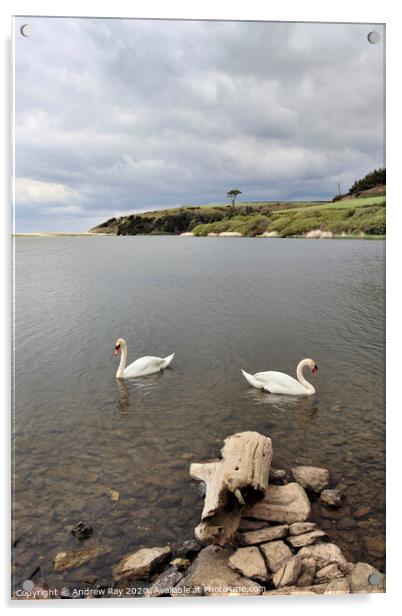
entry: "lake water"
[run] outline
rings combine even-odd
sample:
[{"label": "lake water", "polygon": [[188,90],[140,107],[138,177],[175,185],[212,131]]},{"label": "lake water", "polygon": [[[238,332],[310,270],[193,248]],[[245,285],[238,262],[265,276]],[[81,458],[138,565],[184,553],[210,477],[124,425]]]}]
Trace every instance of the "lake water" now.
[{"label": "lake water", "polygon": [[[142,546],[164,545],[192,537],[203,503],[198,484],[189,478],[189,463],[217,457],[224,438],[237,431],[254,430],[272,437],[275,467],[306,463],[328,467],[348,497],[341,512],[327,513],[320,523],[353,561],[365,560],[384,570],[383,543],[385,530],[384,285],[384,241],[153,237],[19,238],[15,240],[15,308],[14,519],[18,541],[14,551],[15,585],[19,585],[39,566],[36,577],[58,587],[89,572],[110,583],[112,567],[124,554]],[[318,394],[304,399],[270,395],[250,388],[239,371],[279,370],[294,375],[298,361],[311,356],[320,367],[314,382]],[[54,574],[51,565],[56,552],[78,546],[68,529],[82,519],[93,525],[93,537],[78,545],[105,544],[110,551],[77,573]],[[171,370],[119,384],[115,377],[118,361],[113,354],[117,337],[127,338],[130,362],[139,356],[176,354]],[[110,490],[119,491],[119,501],[112,500]],[[318,503],[314,504],[313,516],[320,515]]]}]

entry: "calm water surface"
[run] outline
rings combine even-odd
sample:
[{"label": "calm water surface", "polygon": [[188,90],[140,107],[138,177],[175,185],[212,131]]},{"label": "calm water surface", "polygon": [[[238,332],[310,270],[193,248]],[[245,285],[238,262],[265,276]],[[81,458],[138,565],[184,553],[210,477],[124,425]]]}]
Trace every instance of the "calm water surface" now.
[{"label": "calm water surface", "polygon": [[[18,542],[14,551],[15,582],[17,586],[39,566],[38,576],[59,587],[87,572],[110,582],[111,568],[122,555],[138,547],[160,545],[191,537],[203,506],[198,487],[188,476],[189,463],[216,457],[225,437],[237,431],[256,430],[273,438],[275,467],[306,463],[329,467],[348,497],[341,513],[327,514],[321,523],[350,559],[368,561],[383,569],[385,464],[384,361],[384,243],[379,241],[150,237],[17,238],[15,242],[15,399],[14,432],[15,469],[14,518]],[[294,398],[269,395],[250,388],[240,373],[241,368],[251,372],[272,369],[294,374],[298,360],[311,356],[319,366],[314,397]],[[52,560],[58,551],[78,546],[68,530],[82,519],[94,526],[94,536],[83,544],[103,544],[111,551],[76,572],[60,575],[52,573]],[[119,384],[115,377],[118,361],[113,355],[115,339],[121,336],[128,341],[129,361],[146,354],[164,356],[176,352],[172,370]],[[119,491],[119,501],[111,500],[111,490]],[[312,514],[320,514],[317,502]]]}]

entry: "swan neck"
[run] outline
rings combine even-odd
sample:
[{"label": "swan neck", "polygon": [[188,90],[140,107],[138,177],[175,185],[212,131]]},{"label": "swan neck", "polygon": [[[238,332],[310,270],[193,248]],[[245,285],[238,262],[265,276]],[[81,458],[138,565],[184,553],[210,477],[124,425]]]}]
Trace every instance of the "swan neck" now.
[{"label": "swan neck", "polygon": [[306,380],[303,374],[303,369],[309,362],[309,360],[303,360],[298,364],[297,369],[297,378],[300,383],[308,392],[315,393],[315,389],[313,385]]},{"label": "swan neck", "polygon": [[127,361],[127,344],[125,344],[121,346],[121,355],[119,367],[116,374],[116,378],[122,378],[123,376]]}]

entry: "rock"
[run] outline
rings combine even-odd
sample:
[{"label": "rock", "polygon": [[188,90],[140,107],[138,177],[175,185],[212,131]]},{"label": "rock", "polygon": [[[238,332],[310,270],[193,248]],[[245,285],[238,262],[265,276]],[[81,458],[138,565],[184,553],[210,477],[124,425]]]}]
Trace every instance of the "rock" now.
[{"label": "rock", "polygon": [[308,232],[305,237],[309,239],[333,239],[334,236],[333,232],[329,231],[324,231],[320,229],[316,229]]},{"label": "rock", "polygon": [[327,507],[334,507],[336,508],[341,507],[343,499],[342,493],[339,490],[333,489],[329,490],[323,490],[320,495],[320,503]]},{"label": "rock", "polygon": [[343,508],[336,508],[328,507],[322,504],[321,504],[319,508],[319,516],[324,519],[327,520],[339,521],[339,520],[344,518],[347,514],[344,512]]},{"label": "rock", "polygon": [[80,541],[88,538],[93,534],[93,530],[91,526],[85,522],[84,521],[80,521],[71,529],[71,533],[75,536],[77,536]]},{"label": "rock", "polygon": [[292,594],[301,595],[308,595],[323,594],[327,587],[326,583],[321,585],[313,585],[304,587],[292,586],[282,587],[274,590],[262,592],[263,595],[294,595]]},{"label": "rock", "polygon": [[302,563],[301,558],[296,555],[287,560],[277,572],[273,576],[273,583],[276,588],[286,586],[290,586],[294,585],[297,581],[301,573]]},{"label": "rock", "polygon": [[361,520],[357,522],[356,521],[356,526],[360,528],[367,529],[372,529],[373,525],[373,523],[371,519],[367,519],[369,520]]},{"label": "rock", "polygon": [[274,238],[278,237],[278,232],[276,231],[270,231],[272,232],[265,231],[265,232],[258,236],[256,237]]},{"label": "rock", "polygon": [[306,238],[311,239],[319,239],[321,236],[321,229],[315,229],[306,233]]},{"label": "rock", "polygon": [[290,525],[289,528],[289,535],[298,535],[306,533],[311,531],[317,529],[317,525],[315,523],[311,522],[306,522],[302,523],[295,523]]},{"label": "rock", "polygon": [[69,550],[58,553],[54,560],[54,571],[62,571],[79,567],[90,560],[107,553],[111,551],[110,547],[94,545],[78,550]]},{"label": "rock", "polygon": [[376,558],[383,558],[385,553],[385,539],[378,535],[376,536],[365,536],[364,541],[368,554]]},{"label": "rock", "polygon": [[225,231],[227,232],[223,232],[219,233],[219,237],[242,237],[242,234],[239,232],[233,232]]},{"label": "rock", "polygon": [[250,520],[242,518],[240,522],[239,529],[240,530],[258,530],[264,528],[269,528],[270,526],[268,523],[262,520]]},{"label": "rock", "polygon": [[289,536],[286,541],[294,548],[299,548],[305,546],[311,545],[317,542],[317,540],[327,536],[325,532],[319,529],[317,529],[312,531],[298,535],[294,536]]},{"label": "rock", "polygon": [[173,559],[169,564],[174,567],[176,567],[179,571],[183,571],[189,569],[187,568],[191,565],[191,561],[189,560],[190,559],[177,557],[178,558]]},{"label": "rock", "polygon": [[244,533],[242,537],[243,543],[246,545],[254,545],[271,541],[277,539],[279,539],[287,535],[288,529],[288,525],[279,525],[277,526],[267,527],[260,530],[256,530]]},{"label": "rock", "polygon": [[186,540],[182,542],[182,543],[176,551],[176,557],[188,558],[191,559],[199,553],[204,546],[199,542],[195,538],[190,540]]},{"label": "rock", "polygon": [[305,489],[318,493],[319,493],[329,485],[329,472],[327,469],[323,468],[308,466],[295,466],[291,470],[294,480]]},{"label": "rock", "polygon": [[340,529],[351,529],[355,527],[356,526],[355,522],[351,517],[347,516],[347,517],[341,519],[337,524],[337,528]]},{"label": "rock", "polygon": [[[368,563],[357,563],[352,566],[350,574],[345,577],[349,583],[351,593],[380,593],[385,592],[385,576]],[[370,584],[369,579],[374,583]]]},{"label": "rock", "polygon": [[113,578],[118,581],[123,578],[134,578],[147,579],[153,574],[158,567],[164,564],[171,555],[171,550],[169,546],[164,547],[143,548],[123,558],[113,569]]},{"label": "rock", "polygon": [[274,573],[280,569],[286,560],[294,556],[288,546],[286,546],[284,542],[279,540],[259,545],[264,556],[268,566],[269,570]]},{"label": "rock", "polygon": [[357,518],[362,518],[369,514],[371,512],[371,508],[368,506],[363,506],[354,511],[354,516]]},{"label": "rock", "polygon": [[229,593],[258,595],[262,593],[263,587],[253,580],[243,577],[237,572],[229,566],[229,559],[232,554],[231,550],[214,545],[210,545],[202,550],[192,564],[185,575],[174,588],[174,596],[190,596],[194,594],[217,595],[225,595]]},{"label": "rock", "polygon": [[147,590],[146,596],[149,597],[170,596],[172,588],[182,579],[184,574],[178,570],[174,567],[171,567],[158,576]]},{"label": "rock", "polygon": [[322,583],[329,582],[335,579],[343,577],[343,574],[339,571],[338,567],[334,562],[317,571],[315,579],[316,579],[317,583]]},{"label": "rock", "polygon": [[263,498],[252,506],[246,509],[245,516],[270,521],[291,524],[295,522],[303,522],[307,520],[311,511],[310,503],[304,490],[298,483],[291,483],[281,486],[269,485]]},{"label": "rock", "polygon": [[255,579],[265,582],[269,579],[264,559],[260,551],[257,547],[244,547],[236,550],[229,558],[229,566],[236,571],[248,578]]},{"label": "rock", "polygon": [[350,593],[350,588],[347,579],[342,577],[343,578],[335,579],[328,583],[326,590],[325,589],[324,594],[345,594]]},{"label": "rock", "polygon": [[316,569],[316,561],[312,558],[306,558],[301,560],[301,573],[299,578],[297,581],[296,585],[302,587],[312,585],[315,579]]},{"label": "rock", "polygon": [[276,484],[283,485],[288,483],[287,473],[285,470],[281,469],[275,469],[271,468],[269,474],[269,483],[272,484]]},{"label": "rock", "polygon": [[331,563],[336,563],[341,571],[344,572],[348,572],[348,564],[339,547],[331,543],[319,543],[314,545],[303,547],[298,553],[301,558],[313,558],[316,562],[318,567],[322,568]]}]

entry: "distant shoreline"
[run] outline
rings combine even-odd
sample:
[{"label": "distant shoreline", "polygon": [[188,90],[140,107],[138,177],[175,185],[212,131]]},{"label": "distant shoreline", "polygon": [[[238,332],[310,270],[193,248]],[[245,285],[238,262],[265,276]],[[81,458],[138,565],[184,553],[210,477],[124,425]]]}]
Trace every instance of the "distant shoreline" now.
[{"label": "distant shoreline", "polygon": [[[151,234],[119,235],[107,233],[73,232],[33,232],[31,233],[12,233],[12,237],[37,238],[78,237],[116,237],[175,237],[191,237],[199,239],[223,239],[217,235],[213,237],[209,236],[197,236],[189,234]],[[273,239],[277,240],[284,239],[311,239],[340,240],[344,239],[349,240],[385,240],[387,235],[359,235],[347,234],[345,235],[335,235],[331,237],[318,237],[312,238],[305,235],[296,235],[284,237],[274,237],[254,236],[256,237],[238,235],[234,236],[223,236],[233,239]]]},{"label": "distant shoreline", "polygon": [[20,232],[15,233],[11,233],[13,237],[61,237],[65,236],[68,237],[72,236],[85,237],[89,236],[94,237],[98,235],[104,236],[111,234],[103,233],[81,232]]}]

